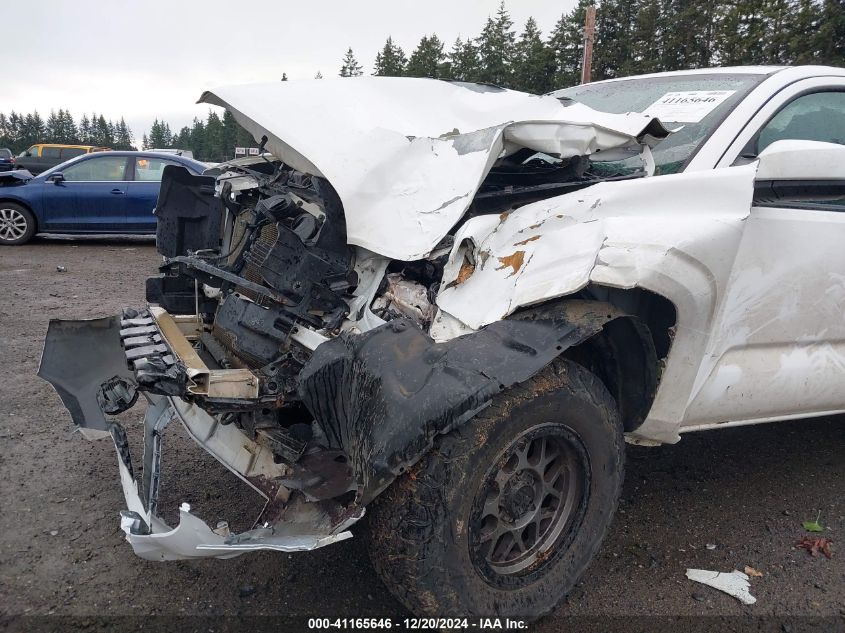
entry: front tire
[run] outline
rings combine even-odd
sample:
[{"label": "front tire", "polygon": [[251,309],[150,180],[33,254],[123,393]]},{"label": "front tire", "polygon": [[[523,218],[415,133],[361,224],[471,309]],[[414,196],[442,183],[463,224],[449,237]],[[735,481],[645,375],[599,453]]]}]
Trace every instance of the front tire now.
[{"label": "front tire", "polygon": [[13,203],[0,201],[0,245],[20,245],[26,243],[33,237],[36,231],[36,220],[32,213],[27,209],[22,206]]},{"label": "front tire", "polygon": [[623,481],[624,445],[621,422],[614,400],[598,378],[579,365],[561,358],[533,378],[497,396],[490,407],[462,427],[440,438],[433,450],[375,500],[370,509],[368,544],[373,565],[391,592],[416,616],[492,616],[536,619],[551,611],[576,583],[599,548],[615,512]]}]

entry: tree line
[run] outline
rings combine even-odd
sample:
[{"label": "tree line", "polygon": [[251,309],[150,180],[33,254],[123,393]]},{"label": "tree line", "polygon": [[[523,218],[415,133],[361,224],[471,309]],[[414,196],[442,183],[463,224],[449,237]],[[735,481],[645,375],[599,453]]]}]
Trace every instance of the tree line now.
[{"label": "tree line", "polygon": [[[754,64],[825,64],[845,66],[845,2],[841,0],[595,0],[580,0],[573,10],[563,14],[546,36],[532,16],[518,33],[503,0],[476,37],[458,38],[449,49],[437,34],[425,34],[409,55],[390,36],[376,55],[372,75],[440,78],[486,83],[538,94],[579,83],[583,43],[583,28],[587,6],[595,4],[597,11],[592,80],[599,80],[645,73],[714,66]],[[123,149],[133,149],[133,135],[122,118],[116,123],[97,114],[84,115],[77,126],[69,111],[60,109],[43,121],[38,113],[0,115],[0,145],[17,153],[36,142],[81,143]],[[141,141],[142,148],[177,148],[191,150],[198,160],[221,161],[233,157],[234,146],[255,146],[252,136],[237,124],[231,114],[210,111],[204,121],[196,117],[190,125],[173,132],[167,122],[156,119]],[[340,77],[362,76],[365,71],[349,47],[341,60]]]},{"label": "tree line", "polygon": [[[503,1],[495,15],[489,17],[477,37],[458,38],[447,51],[446,45],[436,34],[424,35],[409,56],[390,36],[376,56],[372,75],[426,77],[482,82],[540,94],[579,83],[583,44],[583,29],[587,7],[594,4],[597,11],[592,80],[601,80],[645,73],[715,66],[783,64],[816,64],[845,65],[845,2],[838,0],[581,0],[573,10],[562,15],[545,38],[534,17],[529,18],[519,34]],[[350,47],[343,57],[339,75],[346,78],[365,74]]]},{"label": "tree line", "polygon": [[134,149],[133,134],[122,117],[116,122],[94,112],[90,117],[84,113],[77,124],[70,111],[61,108],[57,111],[52,111],[45,121],[37,111],[25,114],[12,111],[7,115],[0,111],[0,147],[9,149],[17,155],[35,143],[49,143],[90,145],[120,149]]}]

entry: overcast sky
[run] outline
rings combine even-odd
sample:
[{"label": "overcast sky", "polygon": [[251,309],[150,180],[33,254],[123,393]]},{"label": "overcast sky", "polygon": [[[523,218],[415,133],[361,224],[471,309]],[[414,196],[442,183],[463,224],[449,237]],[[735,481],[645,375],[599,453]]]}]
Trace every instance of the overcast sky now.
[{"label": "overcast sky", "polygon": [[[475,37],[489,15],[494,15],[500,0],[358,0],[309,0],[303,3],[278,0],[40,0],[28,3],[15,28],[4,29],[3,50],[14,53],[16,72],[4,72],[0,84],[0,112],[38,110],[45,118],[51,109],[68,108],[78,122],[82,113],[94,111],[114,120],[124,116],[138,142],[155,117],[168,121],[174,132],[197,116],[204,118],[210,106],[194,104],[205,89],[230,84],[280,80],[284,71],[290,79],[311,79],[319,70],[325,77],[337,75],[346,49],[350,45],[367,73],[371,73],[375,55],[389,34],[409,55],[423,34],[436,33],[450,48],[456,37]],[[519,32],[528,16],[534,16],[545,36],[563,12],[570,11],[576,0],[511,0],[506,4]]]}]

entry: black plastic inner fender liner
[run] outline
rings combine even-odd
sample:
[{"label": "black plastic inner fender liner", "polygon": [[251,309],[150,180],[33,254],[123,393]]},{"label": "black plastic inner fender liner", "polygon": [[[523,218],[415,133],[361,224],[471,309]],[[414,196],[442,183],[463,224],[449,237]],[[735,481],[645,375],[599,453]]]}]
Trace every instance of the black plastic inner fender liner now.
[{"label": "black plastic inner fender liner", "polygon": [[75,424],[80,427],[108,431],[110,427],[98,398],[102,384],[116,377],[134,385],[134,375],[128,368],[125,354],[121,344],[121,316],[85,320],[50,320],[38,375],[53,385],[70,413]]},{"label": "black plastic inner fender liner", "polygon": [[362,334],[341,336],[318,347],[300,374],[300,396],[320,425],[332,447],[343,449],[349,457],[356,482],[363,488],[365,502],[377,496],[390,482],[418,460],[431,446],[436,435],[447,432],[465,422],[486,406],[494,395],[533,376],[567,348],[581,342],[601,329],[601,322],[574,323],[563,319],[509,320],[494,323],[476,332],[438,344],[409,320],[397,319]]},{"label": "black plastic inner fender liner", "polygon": [[166,257],[174,257],[192,251],[218,248],[220,240],[220,224],[223,213],[223,204],[220,198],[215,195],[215,178],[210,176],[194,176],[184,166],[166,165],[162,173],[162,180],[156,209],[157,223],[156,243],[158,251]]}]

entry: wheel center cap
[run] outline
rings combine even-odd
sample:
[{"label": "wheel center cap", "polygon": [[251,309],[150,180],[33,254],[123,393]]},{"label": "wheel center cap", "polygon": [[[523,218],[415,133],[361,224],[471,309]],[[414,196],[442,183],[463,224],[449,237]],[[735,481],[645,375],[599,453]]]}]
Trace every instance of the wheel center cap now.
[{"label": "wheel center cap", "polygon": [[535,480],[531,473],[523,470],[510,479],[506,486],[503,497],[503,506],[514,522],[520,519],[528,513],[534,510],[535,486]]}]

